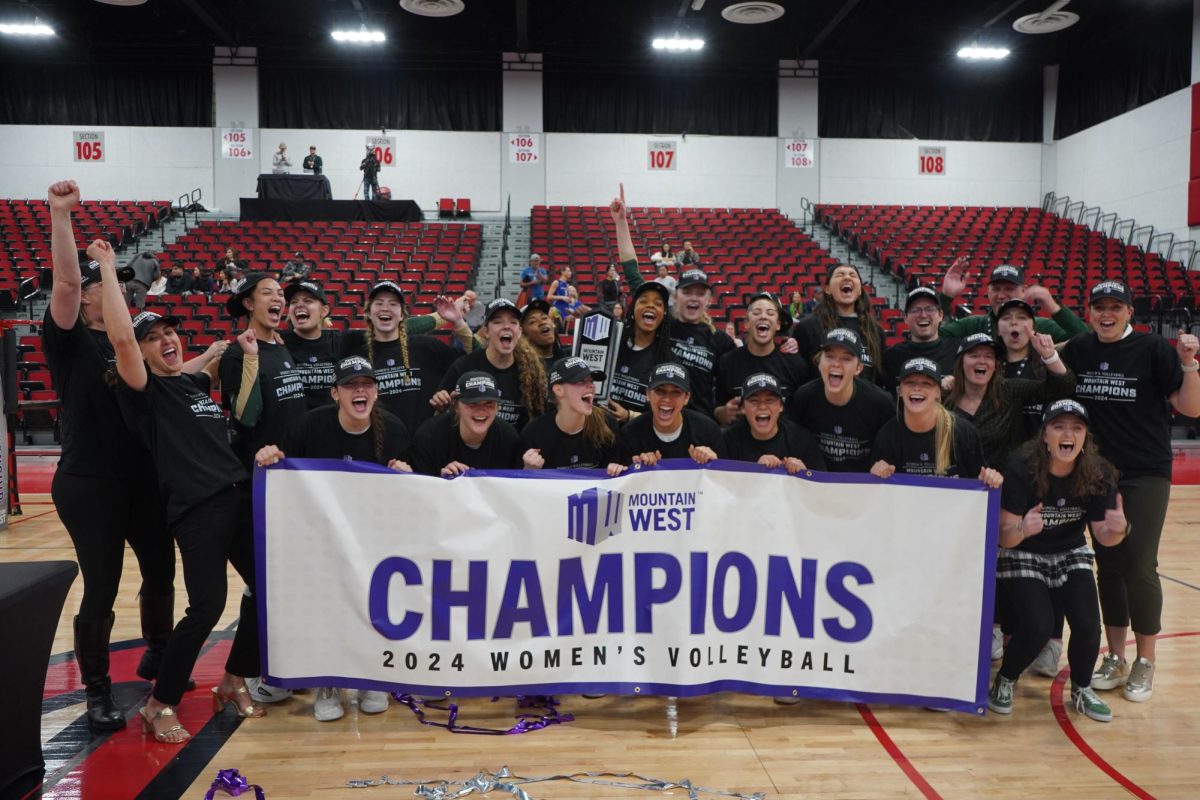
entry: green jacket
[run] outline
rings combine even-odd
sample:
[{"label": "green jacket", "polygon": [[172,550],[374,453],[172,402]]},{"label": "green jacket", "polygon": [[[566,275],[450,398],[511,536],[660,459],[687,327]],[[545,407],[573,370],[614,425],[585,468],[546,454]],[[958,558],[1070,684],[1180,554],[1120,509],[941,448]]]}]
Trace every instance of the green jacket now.
[{"label": "green jacket", "polygon": [[[1055,342],[1063,342],[1078,334],[1088,332],[1088,328],[1066,305],[1060,305],[1060,310],[1050,318],[1040,317],[1035,320],[1035,328],[1037,332],[1050,335]],[[962,339],[976,333],[985,333],[998,340],[997,318],[991,313],[958,319],[949,319],[940,326],[940,335]],[[952,315],[951,298],[939,292],[939,299],[944,315],[948,318]]]}]

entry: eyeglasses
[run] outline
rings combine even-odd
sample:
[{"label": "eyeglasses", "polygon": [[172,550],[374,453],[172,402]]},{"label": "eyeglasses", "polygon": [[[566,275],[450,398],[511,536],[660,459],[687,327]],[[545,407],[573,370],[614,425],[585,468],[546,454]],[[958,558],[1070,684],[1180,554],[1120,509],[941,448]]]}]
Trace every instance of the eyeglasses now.
[{"label": "eyeglasses", "polygon": [[910,307],[906,312],[906,314],[920,317],[925,316],[933,316],[941,311],[937,306],[926,306],[925,305]]}]

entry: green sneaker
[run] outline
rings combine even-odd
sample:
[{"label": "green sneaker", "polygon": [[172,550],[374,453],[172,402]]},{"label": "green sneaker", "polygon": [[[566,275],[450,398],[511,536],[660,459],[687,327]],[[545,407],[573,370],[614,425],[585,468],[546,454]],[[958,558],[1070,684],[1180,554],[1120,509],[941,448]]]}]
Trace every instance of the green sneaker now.
[{"label": "green sneaker", "polygon": [[1012,713],[1013,699],[1013,691],[1016,682],[997,674],[993,687],[989,693],[988,706],[990,710],[996,713],[1008,715]]},{"label": "green sneaker", "polygon": [[1071,695],[1072,704],[1076,711],[1093,720],[1101,722],[1110,722],[1112,718],[1112,713],[1109,707],[1099,698],[1091,687],[1080,687],[1072,682]]}]

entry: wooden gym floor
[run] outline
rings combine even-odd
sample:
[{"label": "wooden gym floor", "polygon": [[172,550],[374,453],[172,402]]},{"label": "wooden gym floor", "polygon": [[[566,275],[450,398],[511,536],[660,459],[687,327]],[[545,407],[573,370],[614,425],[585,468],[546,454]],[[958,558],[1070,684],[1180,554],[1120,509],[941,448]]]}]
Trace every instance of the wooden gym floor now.
[{"label": "wooden gym floor", "polygon": [[[117,699],[128,711],[129,727],[109,736],[92,740],[83,721],[83,697],[71,651],[71,621],[83,587],[77,578],[59,622],[42,715],[48,778],[34,798],[202,798],[219,769],[236,768],[272,800],[349,797],[364,800],[412,797],[412,787],[347,788],[350,778],[459,779],[507,765],[517,775],[534,776],[591,771],[627,772],[739,793],[765,793],[768,798],[1088,798],[1197,798],[1200,789],[1200,486],[1175,487],[1160,555],[1165,599],[1163,640],[1158,645],[1159,668],[1153,701],[1139,705],[1124,701],[1119,692],[1104,693],[1116,716],[1111,724],[1096,723],[1062,707],[1064,673],[1054,680],[1026,675],[1019,684],[1012,717],[947,714],[902,707],[853,705],[802,700],[797,706],[779,707],[766,698],[727,694],[678,702],[678,736],[671,737],[662,698],[559,698],[576,721],[519,736],[468,736],[420,725],[408,709],[394,705],[383,715],[365,717],[348,703],[345,718],[320,724],[311,717],[312,692],[270,707],[266,719],[241,721],[230,710],[212,717],[209,691],[221,672],[238,603],[232,601],[194,672],[200,687],[182,702],[179,715],[195,737],[184,747],[157,744],[141,734],[135,714],[150,687],[132,674],[141,650],[135,601],[137,566],[129,552],[117,607],[112,670]],[[24,495],[24,511],[0,537],[0,561],[73,560],[75,553],[47,495]],[[644,792],[599,785],[544,783],[525,787],[534,798],[607,798],[637,800]],[[459,723],[505,728],[513,724],[514,701],[464,700]],[[180,578],[177,610],[186,606]],[[240,583],[231,569],[231,598]],[[687,798],[686,790],[673,789],[672,797]]]}]

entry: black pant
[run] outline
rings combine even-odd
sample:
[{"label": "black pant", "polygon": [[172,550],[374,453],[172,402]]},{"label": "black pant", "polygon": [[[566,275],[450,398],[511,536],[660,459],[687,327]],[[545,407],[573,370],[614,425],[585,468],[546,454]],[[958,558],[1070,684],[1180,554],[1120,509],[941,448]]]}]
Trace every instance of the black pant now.
[{"label": "black pant", "polygon": [[373,200],[378,199],[379,187],[377,175],[365,175],[363,182],[363,194],[364,200]]},{"label": "black pant", "polygon": [[140,591],[146,597],[159,597],[172,594],[175,569],[174,548],[156,485],[150,477],[148,486],[144,481],[68,474],[57,470],[52,482],[51,494],[59,516],[72,540],[82,575],[84,591],[79,611],[80,619],[87,622],[107,621],[113,610],[123,568],[125,542],[128,541],[138,561],[142,579]]},{"label": "black pant", "polygon": [[1170,494],[1170,481],[1165,478],[1148,476],[1123,479],[1119,482],[1119,490],[1123,496],[1125,513],[1131,527],[1130,534],[1116,547],[1095,546],[1100,601],[1105,624],[1110,626],[1127,627],[1132,623],[1133,632],[1153,636],[1161,631],[1162,590],[1157,568],[1158,549]]},{"label": "black pant", "polygon": [[254,570],[251,508],[248,494],[240,488],[230,487],[189,510],[172,522],[171,531],[179,547],[188,597],[188,608],[169,638],[153,697],[172,707],[180,702],[189,676],[205,641],[218,622],[225,608],[228,591],[226,562],[231,562],[251,591],[251,595],[242,593],[239,624],[226,665],[226,671],[241,678],[260,675],[257,615],[253,596]]},{"label": "black pant", "polygon": [[1073,683],[1088,687],[1100,646],[1100,615],[1095,582],[1091,570],[1078,569],[1068,572],[1066,584],[1053,590],[1040,580],[1033,578],[1005,578],[999,582],[1008,599],[1008,607],[1012,613],[1013,635],[1006,648],[999,673],[1010,680],[1016,680],[1034,661],[1053,633],[1056,625],[1054,595],[1058,596],[1071,630],[1068,657]]}]

